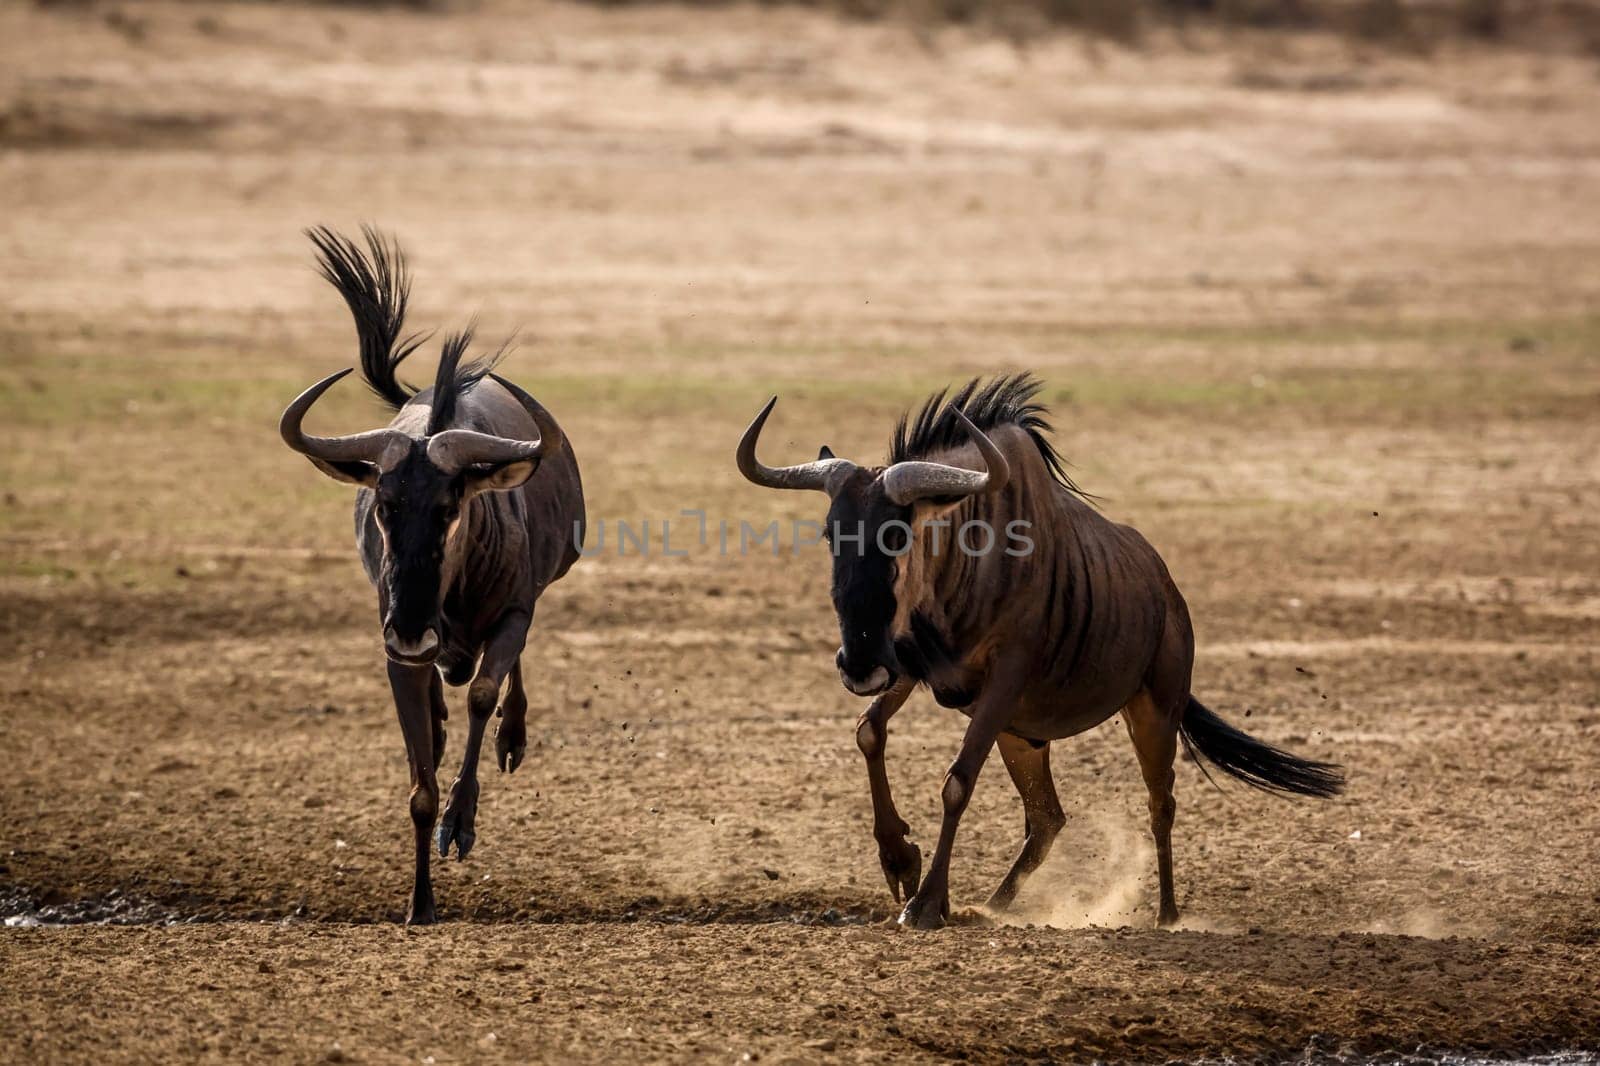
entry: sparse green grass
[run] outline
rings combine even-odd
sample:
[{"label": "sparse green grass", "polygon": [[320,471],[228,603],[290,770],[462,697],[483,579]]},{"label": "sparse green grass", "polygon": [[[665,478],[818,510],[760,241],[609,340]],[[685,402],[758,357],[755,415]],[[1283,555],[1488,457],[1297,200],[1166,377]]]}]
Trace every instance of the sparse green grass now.
[{"label": "sparse green grass", "polygon": [[1455,370],[1351,367],[1324,365],[1251,373],[1242,369],[1225,378],[1177,377],[1167,374],[1121,376],[1092,372],[1073,376],[1070,385],[1052,389],[1049,395],[1054,403],[1071,405],[1075,410],[1125,411],[1210,418],[1315,412],[1322,421],[1382,424],[1423,419],[1518,417],[1528,415],[1557,418],[1582,417],[1600,405],[1600,384],[1593,380],[1568,386],[1540,373],[1526,373],[1511,369],[1466,367]]},{"label": "sparse green grass", "polygon": [[20,559],[0,558],[0,575],[8,577],[37,578],[66,581],[75,580],[79,575],[78,571],[72,568],[48,562],[29,559]]},{"label": "sparse green grass", "polygon": [[[1401,417],[1458,410],[1466,402],[1489,415],[1527,403],[1589,402],[1600,379],[1600,317],[1507,322],[1265,323],[1261,325],[1061,326],[1032,336],[1027,326],[1009,325],[1021,350],[1037,352],[1050,399],[1090,407],[1208,414],[1262,407],[1316,405],[1329,417],[1367,417],[1384,408]],[[917,401],[936,388],[978,372],[959,352],[821,338],[808,343],[695,339],[644,344],[621,339],[591,346],[598,368],[577,374],[568,369],[586,350],[546,371],[537,357],[513,356],[505,372],[531,382],[552,405],[600,410],[618,417],[699,416],[727,411],[739,415],[762,399],[760,385],[780,387],[789,402],[896,408]],[[305,362],[203,346],[185,351],[99,348],[96,353],[55,354],[13,345],[0,386],[0,414],[10,425],[45,431],[111,423],[126,431],[241,434],[245,443],[271,432],[283,403],[317,374]],[[316,417],[355,425],[383,413],[353,380],[325,398]],[[1341,356],[1342,348],[1396,353],[1389,366],[1365,353],[1360,360]],[[1125,354],[1196,351],[1195,359],[1169,355],[1127,364]],[[1063,368],[1052,368],[1051,352],[1092,352]],[[420,354],[410,380],[425,384],[432,366]]]},{"label": "sparse green grass", "polygon": [[[1065,344],[1092,340],[1095,345],[1120,350],[1179,344],[1218,349],[1289,347],[1320,350],[1357,346],[1423,346],[1429,349],[1474,349],[1482,352],[1549,353],[1594,364],[1600,360],[1600,315],[1567,316],[1486,320],[1472,317],[1408,318],[1263,319],[1248,323],[1050,324],[1039,328],[1046,338]],[[1026,332],[1027,326],[1016,325],[1011,328]]]},{"label": "sparse green grass", "polygon": [[[268,343],[189,336],[154,346],[146,335],[62,345],[11,334],[0,389],[0,413],[18,441],[0,457],[1,574],[17,579],[173,582],[182,559],[231,546],[344,548],[349,542],[349,490],[317,476],[277,441],[275,422],[284,403],[315,377],[308,355],[285,359]],[[1136,414],[1143,426],[1250,422],[1266,433],[1279,420],[1379,428],[1531,417],[1560,420],[1591,418],[1600,402],[1600,319],[1583,318],[1507,322],[1277,323],[1256,326],[1132,326],[1075,330],[1059,342],[1073,353],[1069,364],[1050,363],[1053,337],[1017,331],[1020,351],[1038,351],[1046,399],[1064,427],[1117,427]],[[879,457],[896,413],[975,371],[957,352],[826,338],[772,343],[712,337],[643,343],[593,342],[575,359],[513,357],[507,371],[528,381],[565,422],[580,448],[593,515],[635,514],[694,496],[696,504],[734,498],[740,486],[729,457],[736,437],[771,391],[784,399],[769,445],[776,453],[816,447],[815,436],[869,460]],[[350,431],[382,423],[386,412],[352,382],[332,393],[314,417],[319,426]],[[1243,491],[1227,498],[1240,507],[1252,504]],[[432,369],[420,356],[415,379]]]}]

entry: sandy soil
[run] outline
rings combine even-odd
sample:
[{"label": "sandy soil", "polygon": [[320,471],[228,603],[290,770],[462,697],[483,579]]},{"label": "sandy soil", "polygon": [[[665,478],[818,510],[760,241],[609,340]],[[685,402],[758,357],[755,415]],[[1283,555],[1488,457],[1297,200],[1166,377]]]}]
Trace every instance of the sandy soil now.
[{"label": "sandy soil", "polygon": [[[1594,60],[1450,49],[1422,58],[1317,38],[1153,39],[1138,53],[1062,40],[1028,46],[904,26],[849,26],[794,12],[494,8],[445,18],[240,4],[0,7],[0,410],[10,427],[0,465],[1,898],[19,920],[105,918],[134,924],[7,928],[0,937],[0,1043],[13,1061],[267,1057],[390,1060],[1280,1057],[1315,1050],[1600,1048],[1600,723],[1595,654],[1600,615],[1600,132]],[[822,517],[736,479],[731,446],[766,395],[783,395],[769,447],[879,457],[901,407],[966,374],[1020,366],[1039,371],[1079,479],[1161,548],[1191,603],[1200,639],[1197,693],[1258,735],[1349,767],[1350,794],[1333,804],[1290,803],[1207,786],[1194,765],[1180,765],[1176,863],[1184,929],[1158,933],[1142,785],[1120,726],[1057,747],[1053,762],[1071,822],[1007,928],[977,915],[931,936],[900,932],[877,869],[851,699],[836,685],[824,555],[618,554],[614,527],[703,507],[712,522]],[[413,252],[416,325],[525,332],[507,368],[555,409],[575,443],[606,544],[547,596],[524,662],[533,682],[532,751],[513,778],[486,773],[475,852],[436,871],[443,926],[397,928],[409,875],[404,756],[384,682],[371,597],[349,542],[348,495],[276,443],[275,416],[298,388],[353,357],[344,310],[313,274],[301,226],[364,220],[398,231]],[[895,721],[890,770],[915,839],[927,845],[963,720],[920,698]],[[952,876],[957,907],[980,903],[1020,842],[1020,805],[993,766],[964,822]],[[380,415],[353,387],[330,399],[318,425],[364,429]]]}]

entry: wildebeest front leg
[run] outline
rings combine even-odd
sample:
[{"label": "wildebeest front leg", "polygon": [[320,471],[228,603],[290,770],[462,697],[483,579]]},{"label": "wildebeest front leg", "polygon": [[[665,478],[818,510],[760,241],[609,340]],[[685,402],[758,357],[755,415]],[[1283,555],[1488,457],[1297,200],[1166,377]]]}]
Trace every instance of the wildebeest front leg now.
[{"label": "wildebeest front leg", "polygon": [[900,684],[876,698],[859,718],[856,736],[858,747],[866,758],[874,819],[874,835],[878,844],[880,866],[897,903],[914,896],[919,885],[921,870],[921,851],[906,838],[910,826],[899,816],[893,800],[886,770],[885,757],[888,721],[903,705],[915,687],[914,683],[903,679]]},{"label": "wildebeest front leg", "polygon": [[1022,881],[1043,863],[1065,821],[1049,767],[1049,743],[1037,744],[1003,732],[997,740],[997,746],[1024,805],[1025,823],[1025,839],[1021,850],[1006,876],[988,901],[987,907],[998,912],[1005,909],[1014,901]]},{"label": "wildebeest front leg", "polygon": [[486,643],[477,674],[469,688],[469,723],[461,770],[452,786],[438,830],[437,844],[441,856],[447,856],[452,841],[456,843],[458,859],[465,860],[475,841],[475,820],[479,790],[477,770],[485,728],[495,709],[501,685],[517,661],[524,646],[531,616],[524,612],[511,612],[503,617]]},{"label": "wildebeest front leg", "polygon": [[430,674],[437,681],[436,672],[430,666],[411,666],[389,661],[388,674],[407,751],[411,782],[409,802],[415,840],[415,870],[413,891],[406,918],[407,924],[431,924],[436,918],[429,866],[432,829],[439,808],[433,745],[433,716],[430,692]]},{"label": "wildebeest front leg", "polygon": [[899,923],[919,929],[936,929],[942,926],[949,914],[948,885],[949,865],[957,828],[974,789],[979,773],[993,746],[1014,712],[1013,702],[1017,686],[1013,679],[1003,676],[991,678],[973,708],[959,754],[947,772],[941,792],[944,813],[938,842],[925,879],[902,913]]}]

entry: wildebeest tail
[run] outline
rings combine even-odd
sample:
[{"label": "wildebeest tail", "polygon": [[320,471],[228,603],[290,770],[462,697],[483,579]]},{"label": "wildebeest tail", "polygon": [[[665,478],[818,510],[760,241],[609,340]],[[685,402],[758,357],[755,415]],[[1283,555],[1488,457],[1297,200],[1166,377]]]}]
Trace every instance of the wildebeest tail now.
[{"label": "wildebeest tail", "polygon": [[358,336],[362,376],[373,392],[396,409],[409,401],[415,390],[397,379],[398,365],[426,339],[420,334],[401,339],[411,280],[400,245],[369,226],[362,227],[365,250],[353,240],[321,225],[305,232],[317,249],[320,274],[339,291],[351,312]]},{"label": "wildebeest tail", "polygon": [[1305,759],[1269,745],[1235,728],[1191,697],[1180,724],[1180,736],[1191,754],[1197,752],[1219,769],[1253,787],[1272,792],[1329,798],[1340,793],[1344,785],[1343,771],[1338,765]]}]

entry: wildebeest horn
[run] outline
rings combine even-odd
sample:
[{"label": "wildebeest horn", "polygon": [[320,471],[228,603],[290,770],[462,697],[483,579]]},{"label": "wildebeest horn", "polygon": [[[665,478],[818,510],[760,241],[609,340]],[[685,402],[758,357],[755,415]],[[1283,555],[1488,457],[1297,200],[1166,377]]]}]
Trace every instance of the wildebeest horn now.
[{"label": "wildebeest horn", "polygon": [[883,475],[886,495],[897,504],[906,505],[921,499],[970,496],[981,492],[997,492],[1009,481],[1009,467],[1003,455],[988,437],[974,425],[960,408],[951,408],[964,426],[983,459],[986,469],[978,471],[927,461],[906,461],[892,465]]},{"label": "wildebeest horn", "polygon": [[558,451],[565,437],[550,413],[526,391],[496,374],[489,375],[516,398],[532,418],[539,430],[539,438],[532,441],[504,437],[463,429],[445,430],[430,437],[427,444],[428,459],[439,469],[455,473],[470,465],[485,465],[496,466],[535,459],[548,452]]},{"label": "wildebeest horn", "polygon": [[564,433],[552,415],[532,396],[519,386],[495,373],[488,375],[514,396],[529,414],[540,431],[540,443],[542,453],[553,453],[559,451],[564,443]]},{"label": "wildebeest horn", "polygon": [[835,475],[856,467],[848,460],[836,458],[823,459],[790,467],[770,468],[760,463],[755,454],[756,444],[766,421],[776,404],[778,398],[773,396],[747,429],[738,447],[737,456],[738,469],[751,482],[764,487],[781,489],[829,491],[829,482]]},{"label": "wildebeest horn", "polygon": [[280,420],[280,436],[290,448],[316,461],[327,462],[343,462],[356,461],[374,464],[381,470],[386,470],[403,458],[411,446],[411,438],[396,429],[383,428],[340,437],[316,437],[305,434],[300,427],[306,412],[331,386],[353,371],[351,367],[323,379],[306,390],[286,408]]}]

